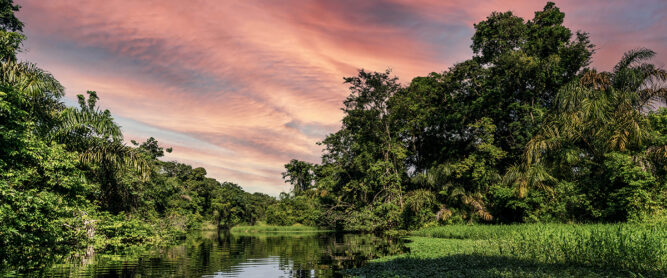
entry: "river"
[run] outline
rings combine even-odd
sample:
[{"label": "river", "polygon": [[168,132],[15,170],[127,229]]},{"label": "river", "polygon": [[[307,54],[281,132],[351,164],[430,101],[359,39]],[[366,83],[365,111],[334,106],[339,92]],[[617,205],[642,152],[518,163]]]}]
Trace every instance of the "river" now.
[{"label": "river", "polygon": [[309,233],[238,234],[232,233],[196,232],[179,245],[163,248],[157,248],[121,254],[96,254],[82,262],[62,264],[51,269],[46,275],[52,277],[238,277],[341,277],[340,270],[357,267],[374,258],[407,251],[401,241],[367,234],[345,234],[313,232]]}]

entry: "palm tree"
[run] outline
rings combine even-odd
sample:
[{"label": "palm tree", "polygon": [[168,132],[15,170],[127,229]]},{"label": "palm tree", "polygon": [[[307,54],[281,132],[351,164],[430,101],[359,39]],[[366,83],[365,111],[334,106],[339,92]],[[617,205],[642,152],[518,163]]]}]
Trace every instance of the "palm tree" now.
[{"label": "palm tree", "polygon": [[[141,166],[137,154],[128,147],[122,149],[122,134],[119,127],[115,123],[108,110],[102,111],[95,107],[99,98],[95,92],[89,91],[89,97],[86,103],[85,96],[79,95],[79,109],[65,107],[59,99],[64,96],[64,88],[51,74],[30,63],[6,61],[0,63],[0,86],[17,91],[20,95],[21,105],[25,107],[45,136],[58,142],[65,144],[71,149],[80,153],[83,162],[90,162],[103,159],[113,162],[119,166],[121,162],[131,162],[124,164]],[[109,144],[99,144],[95,141],[101,139]]]},{"label": "palm tree", "polygon": [[4,86],[9,86],[22,93],[30,103],[39,99],[46,98],[58,99],[64,95],[64,88],[51,74],[39,68],[34,64],[28,63],[8,61],[0,63],[0,81]]},{"label": "palm tree", "polygon": [[[567,85],[559,91],[552,110],[538,134],[527,143],[525,154],[525,164],[510,169],[505,176],[505,180],[520,185],[519,195],[525,195],[523,188],[539,187],[546,190],[544,182],[551,182],[555,181],[547,172],[545,167],[553,169],[560,167],[567,170],[560,172],[561,176],[568,172],[575,175],[578,169],[575,163],[585,160],[598,165],[604,160],[604,155],[610,152],[639,153],[652,138],[646,114],[655,108],[655,103],[663,103],[667,100],[666,71],[646,62],[656,54],[652,51],[647,49],[638,49],[627,52],[614,68],[613,72],[598,72],[594,70],[586,70],[579,80]],[[663,147],[648,147],[649,151],[667,149]],[[557,158],[544,161],[543,156]]]},{"label": "palm tree", "polygon": [[471,221],[473,220],[473,216],[477,216],[486,221],[490,221],[494,218],[488,210],[484,201],[484,194],[477,188],[471,184],[458,180],[454,164],[442,164],[436,167],[433,167],[423,173],[415,175],[412,179],[413,183],[426,188],[438,190],[440,195],[444,197],[443,202],[436,216],[440,220],[445,220],[453,215],[451,209],[457,209],[464,212],[464,217]]},{"label": "palm tree", "polygon": [[88,92],[89,97],[87,101],[84,96],[78,95],[80,108],[65,107],[60,100],[64,93],[64,88],[51,74],[30,63],[16,62],[12,60],[0,61],[0,86],[4,92],[13,92],[17,105],[28,113],[29,120],[35,123],[37,135],[49,141],[53,141],[66,145],[67,149],[79,153],[82,164],[90,166],[97,165],[96,169],[106,178],[100,179],[104,192],[114,192],[120,190],[114,186],[116,182],[110,179],[114,177],[115,172],[128,168],[134,168],[141,174],[143,178],[147,178],[150,171],[149,163],[134,149],[123,144],[121,131],[108,110],[101,111],[96,106],[98,98],[96,92]]},{"label": "palm tree", "polygon": [[98,97],[96,92],[88,91],[88,100],[82,95],[78,95],[79,108],[68,107],[60,111],[58,118],[59,122],[50,132],[49,137],[58,142],[66,145],[71,150],[79,153],[81,160],[84,164],[101,163],[120,170],[126,167],[136,168],[143,175],[147,175],[151,172],[148,163],[134,148],[124,145],[120,128],[114,121],[109,110],[101,111],[97,106]]},{"label": "palm tree", "polygon": [[528,163],[538,162],[543,154],[557,150],[565,143],[578,142],[590,149],[593,155],[599,155],[609,151],[624,151],[641,146],[649,137],[645,113],[652,109],[657,101],[664,103],[667,99],[667,89],[664,84],[667,79],[667,71],[643,62],[656,55],[653,51],[646,49],[628,51],[615,67],[612,73],[598,73],[594,70],[587,70],[579,81],[568,85],[559,92],[554,107],[555,111],[543,127],[540,133],[527,144],[526,159]]},{"label": "palm tree", "polygon": [[11,61],[0,62],[0,85],[5,92],[12,91],[18,93],[18,106],[30,113],[30,119],[37,124],[38,131],[42,134],[46,133],[51,126],[55,124],[55,116],[53,112],[61,110],[64,106],[59,100],[64,94],[64,87],[49,73],[43,70],[31,63],[26,63]]},{"label": "palm tree", "polygon": [[90,166],[95,179],[101,184],[101,199],[103,204],[113,211],[119,211],[127,207],[131,195],[128,188],[118,181],[116,177],[118,172],[123,172],[127,169],[135,169],[145,181],[149,177],[151,170],[148,160],[136,149],[124,144],[120,128],[114,121],[109,110],[100,110],[97,106],[98,97],[96,92],[88,90],[88,100],[82,95],[78,95],[79,108],[70,107],[61,111],[59,118],[59,124],[50,134],[53,139],[68,146],[70,150],[79,152],[82,164]]}]

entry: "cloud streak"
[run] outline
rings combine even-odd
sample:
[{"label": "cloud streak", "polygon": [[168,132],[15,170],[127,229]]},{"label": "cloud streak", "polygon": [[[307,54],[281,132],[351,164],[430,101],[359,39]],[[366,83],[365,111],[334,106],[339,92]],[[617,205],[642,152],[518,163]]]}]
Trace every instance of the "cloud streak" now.
[{"label": "cloud streak", "polygon": [[[347,93],[341,77],[354,75],[357,68],[381,70],[391,67],[404,83],[416,76],[442,70],[471,56],[469,48],[474,23],[484,19],[492,11],[510,10],[527,19],[545,3],[530,1],[483,1],[472,5],[466,1],[408,0],[330,1],[287,0],[283,1],[151,1],[17,0],[23,7],[19,16],[26,24],[27,40],[23,57],[50,71],[66,86],[69,98],[88,89],[98,91],[104,107],[111,110],[123,126],[126,137],[141,140],[152,135],[176,150],[166,158],[206,167],[210,176],[239,183],[247,190],[275,194],[289,188],[279,179],[283,164],[292,157],[317,162],[321,148],[314,143],[340,126],[341,104]],[[568,0],[556,3],[566,14],[566,25],[573,29],[589,31],[598,48],[594,65],[604,70],[612,67],[625,50],[642,46],[658,51],[657,63],[664,66],[667,52],[667,38],[665,34],[667,6],[663,1],[596,1],[586,5]]]}]

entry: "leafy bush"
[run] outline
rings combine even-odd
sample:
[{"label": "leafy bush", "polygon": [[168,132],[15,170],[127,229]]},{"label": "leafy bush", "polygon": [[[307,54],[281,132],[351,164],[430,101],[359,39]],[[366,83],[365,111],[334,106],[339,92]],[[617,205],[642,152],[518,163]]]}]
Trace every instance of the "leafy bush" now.
[{"label": "leafy bush", "polygon": [[244,225],[232,227],[229,231],[236,233],[254,233],[277,232],[307,232],[324,231],[320,230],[316,227],[309,226],[305,226],[300,224],[294,224],[290,226],[261,225],[257,225],[247,226]]},{"label": "leafy bush", "polygon": [[266,208],[266,220],[268,224],[284,226],[290,226],[296,224],[300,224],[308,226],[318,226],[320,222],[321,212],[317,200],[313,198],[304,195],[292,197],[285,195],[279,202]]},{"label": "leafy bush", "polygon": [[11,266],[17,270],[22,271],[42,268],[84,246],[87,240],[83,216],[84,212],[68,204],[67,200],[57,194],[46,191],[31,190],[19,191],[9,187],[4,181],[0,181],[0,269]]},{"label": "leafy bush", "polygon": [[48,144],[29,136],[25,142],[28,148],[22,150],[20,155],[25,159],[23,167],[16,169],[7,169],[0,173],[0,270],[10,266],[19,271],[41,268],[51,262],[68,255],[85,245],[88,241],[86,234],[89,217],[86,212],[92,210],[83,196],[92,188],[82,180],[81,172],[77,167],[77,155],[65,151],[61,145]]}]

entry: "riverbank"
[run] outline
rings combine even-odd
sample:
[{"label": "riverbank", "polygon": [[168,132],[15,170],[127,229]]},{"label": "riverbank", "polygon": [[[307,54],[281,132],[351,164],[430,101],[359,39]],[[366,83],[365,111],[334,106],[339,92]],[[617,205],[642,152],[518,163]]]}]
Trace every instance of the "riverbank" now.
[{"label": "riverbank", "polygon": [[260,224],[255,225],[241,225],[230,228],[230,232],[235,233],[256,233],[279,232],[324,232],[329,230],[323,230],[316,227],[308,226],[297,224],[289,226],[283,226]]},{"label": "riverbank", "polygon": [[667,226],[665,222],[649,224],[597,224],[593,225],[537,224],[485,226],[451,225],[424,229],[411,233],[407,247],[411,249],[409,253],[375,259],[361,268],[344,271],[346,275],[362,277],[638,277],[664,277],[667,270]]}]

